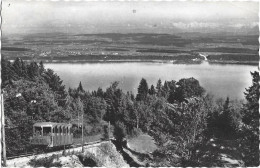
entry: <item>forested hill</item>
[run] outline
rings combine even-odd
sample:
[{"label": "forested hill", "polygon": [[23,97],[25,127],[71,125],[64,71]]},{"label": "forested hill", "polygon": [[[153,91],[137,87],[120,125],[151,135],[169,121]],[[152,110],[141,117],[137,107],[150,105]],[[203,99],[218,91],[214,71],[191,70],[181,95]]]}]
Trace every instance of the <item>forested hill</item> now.
[{"label": "forested hill", "polygon": [[[205,159],[203,160],[198,152],[210,138],[214,137],[230,139],[240,142],[240,147],[238,150],[244,151],[243,160],[245,164],[253,166],[259,164],[256,158],[259,158],[258,149],[258,125],[259,116],[258,111],[259,87],[258,83],[259,75],[257,72],[252,73],[253,79],[253,85],[247,89],[245,94],[247,102],[243,105],[241,102],[230,100],[227,98],[215,101],[212,96],[208,95],[204,89],[200,86],[199,81],[193,78],[181,79],[178,81],[162,81],[159,79],[155,85],[148,85],[145,79],[141,79],[138,89],[138,94],[134,95],[130,92],[124,93],[118,86],[118,82],[114,82],[105,90],[99,88],[95,91],[90,92],[79,83],[78,88],[70,88],[66,90],[59,76],[53,70],[45,69],[43,63],[26,63],[18,58],[12,63],[3,59],[1,63],[2,71],[2,89],[4,93],[4,109],[6,120],[6,133],[7,155],[16,154],[30,149],[29,139],[32,134],[32,125],[36,122],[50,121],[54,122],[81,123],[78,119],[78,116],[84,113],[84,135],[90,135],[103,134],[103,138],[107,138],[108,120],[112,125],[114,136],[119,144],[123,142],[125,138],[133,137],[137,134],[143,133],[147,133],[155,139],[158,149],[153,154],[155,159],[152,161],[154,166],[205,166]],[[77,137],[79,132],[78,127],[74,127],[74,136]]]}]

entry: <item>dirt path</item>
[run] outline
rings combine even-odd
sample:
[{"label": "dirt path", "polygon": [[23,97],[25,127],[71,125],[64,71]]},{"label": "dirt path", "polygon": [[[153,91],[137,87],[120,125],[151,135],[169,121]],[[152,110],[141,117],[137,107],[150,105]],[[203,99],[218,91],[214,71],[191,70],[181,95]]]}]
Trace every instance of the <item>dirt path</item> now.
[{"label": "dirt path", "polygon": [[240,167],[244,165],[244,164],[241,158],[242,158],[242,154],[241,153],[238,149],[238,143],[234,140],[228,140],[214,139],[210,139],[203,148],[199,151],[198,150],[199,161],[202,166],[212,166],[231,167]]}]

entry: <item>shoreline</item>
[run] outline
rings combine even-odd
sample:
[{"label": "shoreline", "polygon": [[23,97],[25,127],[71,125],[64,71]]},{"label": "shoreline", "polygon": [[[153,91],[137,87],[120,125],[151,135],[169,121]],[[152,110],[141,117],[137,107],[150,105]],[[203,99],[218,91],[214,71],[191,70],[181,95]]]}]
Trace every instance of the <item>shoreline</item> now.
[{"label": "shoreline", "polygon": [[[163,63],[182,64],[201,64],[206,61],[204,60],[199,60],[201,59],[195,60],[153,60],[145,59],[147,60],[141,59],[119,59],[101,60],[71,60],[54,60],[36,59],[37,60],[29,59],[23,59],[23,61],[27,62],[31,62],[33,61],[38,62],[42,61],[44,63],[124,63],[131,62],[136,63],[140,62],[155,63]],[[232,61],[214,60],[205,60],[210,64],[227,64],[246,65],[250,65],[254,66],[259,65],[259,62],[253,61]],[[15,60],[11,59],[7,59],[12,62]]]}]

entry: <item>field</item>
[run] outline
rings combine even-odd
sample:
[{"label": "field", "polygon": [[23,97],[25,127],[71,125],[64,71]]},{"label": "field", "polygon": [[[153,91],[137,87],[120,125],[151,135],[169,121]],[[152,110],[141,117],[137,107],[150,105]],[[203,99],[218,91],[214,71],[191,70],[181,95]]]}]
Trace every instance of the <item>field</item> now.
[{"label": "field", "polygon": [[153,61],[164,60],[169,61],[178,60],[183,62],[192,63],[192,60],[201,60],[205,59],[198,54],[202,53],[208,56],[209,62],[258,63],[258,35],[231,35],[191,33],[171,35],[169,34],[144,34],[140,33],[132,34],[117,34],[113,33],[107,34],[66,34],[58,33],[56,34],[34,34],[25,36],[13,37],[3,37],[2,42],[2,55],[6,58],[12,60],[17,57],[21,57],[26,60],[59,61],[57,62],[70,61],[122,61],[126,60],[137,61]]}]

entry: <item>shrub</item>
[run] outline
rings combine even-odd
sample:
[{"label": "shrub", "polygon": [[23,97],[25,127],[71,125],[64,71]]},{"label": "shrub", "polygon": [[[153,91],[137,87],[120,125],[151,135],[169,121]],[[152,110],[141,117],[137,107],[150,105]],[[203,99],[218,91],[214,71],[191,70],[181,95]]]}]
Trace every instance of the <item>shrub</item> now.
[{"label": "shrub", "polygon": [[63,150],[62,155],[62,156],[66,156],[67,155],[66,150]]},{"label": "shrub", "polygon": [[53,155],[50,157],[41,158],[37,159],[36,157],[32,159],[29,161],[29,165],[33,167],[60,167],[62,166],[61,163],[57,162],[53,162],[55,158],[56,160],[58,156],[57,155]]},{"label": "shrub", "polygon": [[111,144],[107,143],[103,143],[100,145],[100,149],[104,152],[105,155],[109,155],[111,153],[112,149],[112,148]]},{"label": "shrub", "polygon": [[81,154],[78,156],[80,161],[84,166],[85,168],[85,166],[90,167],[101,167],[102,165],[102,164],[93,153],[87,152],[83,153],[85,154]]}]

